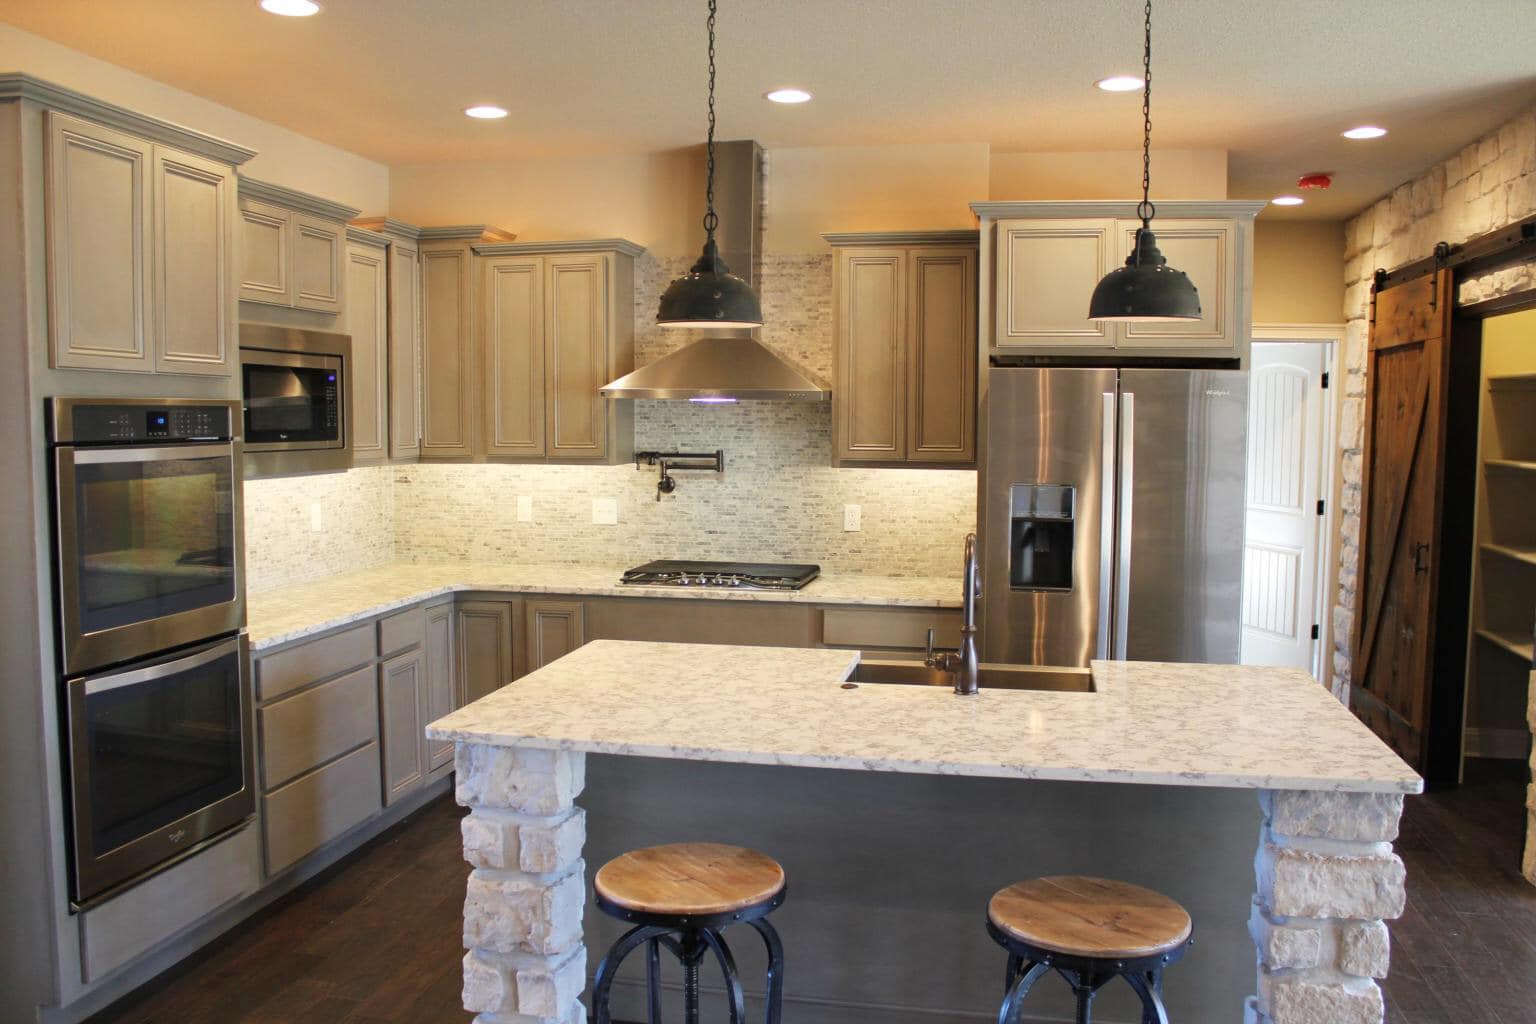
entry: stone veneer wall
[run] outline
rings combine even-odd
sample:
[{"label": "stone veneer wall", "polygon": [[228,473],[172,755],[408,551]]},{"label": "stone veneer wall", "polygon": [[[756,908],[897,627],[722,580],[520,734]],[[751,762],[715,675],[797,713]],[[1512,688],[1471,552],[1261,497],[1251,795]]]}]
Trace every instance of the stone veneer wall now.
[{"label": "stone veneer wall", "polygon": [[[832,469],[830,403],[748,402],[733,406],[700,406],[682,402],[638,401],[635,412],[635,448],[726,452],[726,473],[678,472],[678,490],[657,503],[655,468],[514,464],[417,464],[361,469],[342,474],[250,482],[247,486],[248,589],[255,592],[389,560],[555,562],[622,565],[663,557],[817,562],[829,571],[893,575],[957,575],[964,534],[975,527],[976,472],[968,470]],[[820,384],[831,385],[833,360],[832,255],[826,254],[764,256],[761,283],[766,323],[761,341]],[[668,282],[685,271],[693,257],[658,259],[646,253],[636,261],[636,363],[644,366],[697,336],[653,324],[656,302]],[[593,498],[617,498],[620,524],[601,527],[590,522]],[[862,531],[842,531],[842,504],[862,505]],[[310,532],[309,503],[319,500],[328,520],[322,533]],[[534,522],[516,521],[518,495],[533,497]]]},{"label": "stone veneer wall", "polygon": [[[1343,359],[1346,377],[1339,437],[1342,477],[1339,582],[1333,614],[1333,686],[1341,700],[1348,692],[1356,601],[1365,378],[1371,281],[1376,268],[1391,269],[1432,254],[1436,242],[1460,243],[1536,213],[1536,109],[1532,107],[1411,181],[1405,183],[1346,224],[1344,314],[1348,324]],[[1536,265],[1525,263],[1466,280],[1458,287],[1458,302],[1471,303],[1536,287]]]}]

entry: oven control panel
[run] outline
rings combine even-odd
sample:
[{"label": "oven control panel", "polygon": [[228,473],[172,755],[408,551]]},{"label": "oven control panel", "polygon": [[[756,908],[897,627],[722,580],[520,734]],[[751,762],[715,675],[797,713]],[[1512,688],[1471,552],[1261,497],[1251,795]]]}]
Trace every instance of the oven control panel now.
[{"label": "oven control panel", "polygon": [[78,444],[106,443],[183,442],[206,440],[225,440],[232,437],[231,407],[224,403],[178,403],[161,404],[141,403],[73,403],[69,411],[69,437],[57,439]]}]

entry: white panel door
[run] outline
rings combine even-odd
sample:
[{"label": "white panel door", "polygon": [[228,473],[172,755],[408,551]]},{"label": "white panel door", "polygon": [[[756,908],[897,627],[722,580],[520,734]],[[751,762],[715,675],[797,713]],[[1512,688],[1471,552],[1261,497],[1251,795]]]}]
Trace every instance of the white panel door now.
[{"label": "white panel door", "polygon": [[1322,522],[1316,506],[1322,492],[1324,407],[1327,393],[1322,384],[1327,346],[1315,343],[1255,342],[1252,346],[1251,365],[1241,660],[1244,664],[1291,666],[1315,672],[1314,655],[1320,642],[1312,637],[1313,627],[1322,625],[1317,606],[1317,578]]}]

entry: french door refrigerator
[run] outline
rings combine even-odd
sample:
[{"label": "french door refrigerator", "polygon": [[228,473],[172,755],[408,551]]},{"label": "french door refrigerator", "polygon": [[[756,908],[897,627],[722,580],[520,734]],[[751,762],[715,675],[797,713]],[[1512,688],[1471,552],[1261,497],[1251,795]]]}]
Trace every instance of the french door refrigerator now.
[{"label": "french door refrigerator", "polygon": [[986,662],[1082,666],[1092,659],[1235,663],[1239,653],[1245,498],[1247,373],[1232,370],[996,367],[990,370],[978,517],[982,541],[981,657]]}]

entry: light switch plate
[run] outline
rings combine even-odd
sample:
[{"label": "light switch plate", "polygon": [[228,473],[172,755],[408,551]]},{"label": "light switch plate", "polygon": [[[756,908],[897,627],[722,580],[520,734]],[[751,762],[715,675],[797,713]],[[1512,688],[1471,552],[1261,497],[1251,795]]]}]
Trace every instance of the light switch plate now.
[{"label": "light switch plate", "polygon": [[857,504],[844,504],[843,509],[843,528],[845,532],[859,532],[862,528],[862,506]]},{"label": "light switch plate", "polygon": [[531,495],[519,495],[517,498],[517,520],[520,522],[533,522],[533,501]]},{"label": "light switch plate", "polygon": [[614,498],[598,498],[592,500],[592,523],[602,525],[618,525],[618,501]]},{"label": "light switch plate", "polygon": [[310,511],[310,527],[313,532],[323,532],[323,514],[321,502],[311,502]]}]

